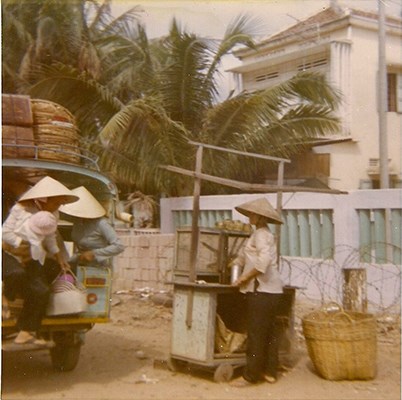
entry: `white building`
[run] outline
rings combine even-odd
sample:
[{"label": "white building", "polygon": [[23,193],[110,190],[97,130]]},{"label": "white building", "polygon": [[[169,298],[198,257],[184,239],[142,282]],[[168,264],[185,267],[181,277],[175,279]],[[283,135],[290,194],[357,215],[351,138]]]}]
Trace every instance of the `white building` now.
[{"label": "white building", "polygon": [[[257,50],[241,49],[234,54],[242,61],[242,65],[231,70],[235,75],[240,90],[252,91],[266,88],[288,79],[299,71],[308,70],[320,71],[326,75],[330,82],[342,91],[343,101],[338,111],[342,121],[342,132],[338,135],[313,144],[310,152],[294,158],[290,168],[286,167],[285,176],[288,184],[300,183],[301,179],[318,180],[335,189],[345,190],[379,188],[379,125],[378,102],[379,94],[378,75],[379,69],[378,54],[379,32],[378,15],[363,11],[338,8],[332,1],[332,6],[272,36],[258,44]],[[390,187],[401,187],[402,172],[401,160],[402,104],[402,20],[396,16],[386,16],[386,60],[388,84],[387,128]]]}]

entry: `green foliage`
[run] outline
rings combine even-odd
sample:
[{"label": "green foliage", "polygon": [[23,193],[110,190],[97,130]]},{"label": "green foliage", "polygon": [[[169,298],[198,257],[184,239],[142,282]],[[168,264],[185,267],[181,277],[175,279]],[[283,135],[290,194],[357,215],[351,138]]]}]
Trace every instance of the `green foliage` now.
[{"label": "green foliage", "polygon": [[[34,97],[54,101],[66,107],[76,116],[81,133],[83,146],[98,154],[103,171],[112,175],[118,183],[147,194],[176,196],[192,194],[192,179],[161,170],[160,165],[172,165],[194,170],[195,148],[187,143],[191,140],[246,151],[287,158],[303,150],[311,139],[339,130],[339,122],[333,113],[341,97],[320,74],[304,72],[274,87],[252,93],[244,92],[220,102],[217,84],[222,59],[239,46],[256,47],[252,37],[262,31],[259,21],[245,15],[239,15],[228,27],[222,40],[205,38],[186,31],[174,18],[167,36],[152,40],[147,39],[146,29],[139,21],[140,7],[135,6],[117,18],[112,15],[109,0],[101,2],[85,0],[40,0],[20,1],[2,0],[3,20],[3,91],[26,93]],[[229,178],[255,182],[261,180],[268,163],[218,152],[205,151],[203,172]],[[203,182],[203,193],[214,193],[228,190]]]}]

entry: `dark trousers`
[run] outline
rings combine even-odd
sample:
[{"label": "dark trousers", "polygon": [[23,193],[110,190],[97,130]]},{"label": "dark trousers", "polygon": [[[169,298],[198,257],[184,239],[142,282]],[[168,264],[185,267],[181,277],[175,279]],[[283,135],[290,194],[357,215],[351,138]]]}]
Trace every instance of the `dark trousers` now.
[{"label": "dark trousers", "polygon": [[243,375],[244,379],[254,383],[263,380],[264,374],[266,374],[276,378],[279,360],[279,344],[280,334],[276,320],[279,313],[282,294],[274,294],[268,293],[256,292],[246,294],[247,310],[247,339],[246,364]]},{"label": "dark trousers", "polygon": [[19,330],[30,331],[36,331],[40,328],[42,319],[45,314],[50,292],[46,271],[54,269],[54,263],[50,261],[48,266],[42,266],[38,261],[31,261],[24,267],[12,256],[2,251],[2,277],[4,285],[4,294],[7,299],[12,301],[19,297],[24,300],[23,307],[17,321],[17,326]]}]

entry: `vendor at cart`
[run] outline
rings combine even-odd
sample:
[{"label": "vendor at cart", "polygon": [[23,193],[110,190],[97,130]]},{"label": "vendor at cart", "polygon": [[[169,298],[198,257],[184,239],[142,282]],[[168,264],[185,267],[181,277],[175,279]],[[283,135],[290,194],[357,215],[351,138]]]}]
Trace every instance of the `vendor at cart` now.
[{"label": "vendor at cart", "polygon": [[279,273],[276,241],[268,226],[268,223],[279,224],[283,223],[280,216],[265,197],[245,203],[234,208],[239,212],[249,218],[249,222],[256,228],[237,257],[231,264],[243,268],[241,275],[232,285],[239,287],[241,292],[245,294],[247,306],[247,339],[246,362],[242,378],[234,382],[234,386],[247,386],[262,382],[275,383],[277,378],[279,343],[279,333],[276,328],[275,323],[276,318],[279,314],[283,290],[283,284]]}]

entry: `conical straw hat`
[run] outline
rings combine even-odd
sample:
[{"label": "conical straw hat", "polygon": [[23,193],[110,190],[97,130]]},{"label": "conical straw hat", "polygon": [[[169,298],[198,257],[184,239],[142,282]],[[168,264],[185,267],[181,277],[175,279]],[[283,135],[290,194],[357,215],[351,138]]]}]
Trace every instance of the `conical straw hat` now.
[{"label": "conical straw hat", "polygon": [[72,192],[79,197],[78,201],[72,204],[64,205],[59,208],[60,211],[68,215],[75,217],[91,219],[103,217],[106,213],[106,210],[102,206],[90,192],[84,187],[80,185],[80,187],[73,189]]},{"label": "conical straw hat", "polygon": [[61,196],[65,198],[65,203],[72,203],[78,200],[78,196],[74,194],[65,186],[61,183],[54,179],[48,176],[43,178],[21,196],[18,201],[22,201],[31,200],[50,197],[56,197]]},{"label": "conical straw hat", "polygon": [[266,198],[261,198],[244,203],[234,208],[240,213],[249,217],[251,214],[255,214],[260,215],[268,219],[270,223],[278,224],[282,224],[283,222],[279,214],[268,201]]}]

